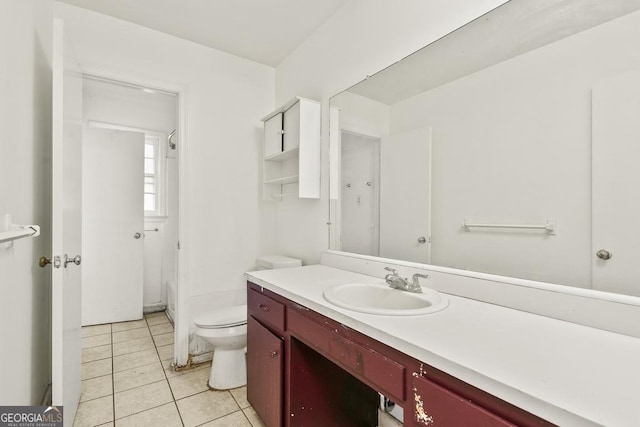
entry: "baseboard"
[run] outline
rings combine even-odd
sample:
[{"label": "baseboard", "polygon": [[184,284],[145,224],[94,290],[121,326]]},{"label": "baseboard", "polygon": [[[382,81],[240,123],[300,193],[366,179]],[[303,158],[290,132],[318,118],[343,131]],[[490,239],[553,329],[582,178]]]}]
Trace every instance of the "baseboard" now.
[{"label": "baseboard", "polygon": [[158,303],[156,304],[152,304],[143,306],[143,313],[146,314],[157,312],[165,311],[167,307],[166,304]]}]

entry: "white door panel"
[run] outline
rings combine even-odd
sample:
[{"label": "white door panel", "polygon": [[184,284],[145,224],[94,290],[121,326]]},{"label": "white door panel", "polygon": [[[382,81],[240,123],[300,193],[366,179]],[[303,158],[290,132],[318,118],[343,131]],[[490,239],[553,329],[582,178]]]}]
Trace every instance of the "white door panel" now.
[{"label": "white door panel", "polygon": [[[430,206],[431,194],[430,178],[431,174],[431,128],[422,128],[388,136],[382,139],[381,149],[380,228],[380,256],[390,258],[423,263],[430,263],[431,210]],[[416,183],[421,183],[422,192],[415,192]]]},{"label": "white door panel", "polygon": [[282,134],[283,114],[279,113],[268,120],[264,122],[264,156],[267,157],[282,152]]},{"label": "white door panel", "polygon": [[283,151],[288,151],[300,145],[301,103],[298,102],[284,112],[283,119],[283,128],[284,132],[283,139]]},{"label": "white door panel", "polygon": [[82,134],[81,130],[82,108],[82,79],[80,70],[69,44],[65,40],[63,33],[63,21],[56,19],[54,23],[53,52],[52,158],[52,255],[61,257],[62,264],[57,268],[52,265],[52,404],[64,406],[64,426],[72,426],[81,393],[81,305],[81,266],[74,263],[64,264],[65,253],[71,258],[81,254],[81,175]]},{"label": "white door panel", "polygon": [[[593,259],[592,272],[593,288],[598,290],[640,296],[640,285],[637,281],[637,266],[640,260],[640,229],[635,225],[640,217],[640,200],[637,196],[640,185],[640,168],[637,163],[640,156],[640,70],[616,76],[595,86],[592,93],[593,140],[592,145],[593,168],[592,173],[592,255]],[[612,257],[607,260],[598,258],[596,254],[601,248],[611,253]]]},{"label": "white door panel", "polygon": [[84,254],[82,316],[83,325],[108,323],[142,318],[143,298],[143,237],[144,233],[143,180],[144,133],[91,128],[85,128],[83,136],[83,244]]}]

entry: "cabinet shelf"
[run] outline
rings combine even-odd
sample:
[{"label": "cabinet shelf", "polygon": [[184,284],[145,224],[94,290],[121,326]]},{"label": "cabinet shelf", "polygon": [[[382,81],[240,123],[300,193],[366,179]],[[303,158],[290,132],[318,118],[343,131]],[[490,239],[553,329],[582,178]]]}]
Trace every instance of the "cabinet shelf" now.
[{"label": "cabinet shelf", "polygon": [[[261,160],[263,173],[263,201],[283,201],[282,195],[296,195],[300,198],[318,199],[320,195],[320,120],[321,106],[319,102],[297,97],[263,118],[264,128],[263,156]],[[287,184],[298,183],[295,194],[292,188],[282,188]]]},{"label": "cabinet shelf", "polygon": [[293,148],[282,152],[269,155],[264,158],[265,161],[283,161],[299,157],[299,147],[295,147]]},{"label": "cabinet shelf", "polygon": [[286,176],[273,179],[263,182],[266,184],[289,184],[293,183],[298,182],[299,178],[299,175],[289,175],[291,176]]}]

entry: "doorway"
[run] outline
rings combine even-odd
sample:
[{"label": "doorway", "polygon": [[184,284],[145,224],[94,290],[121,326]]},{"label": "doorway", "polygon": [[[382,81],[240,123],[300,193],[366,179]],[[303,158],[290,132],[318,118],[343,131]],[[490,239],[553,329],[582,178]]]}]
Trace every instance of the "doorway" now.
[{"label": "doorway", "polygon": [[89,75],[83,75],[83,249],[86,262],[83,270],[82,325],[117,322],[142,318],[143,313],[166,310],[173,321],[175,314],[178,250],[178,152],[177,148],[178,106],[178,94]]},{"label": "doorway", "polygon": [[341,204],[341,226],[340,247],[342,251],[374,256],[379,256],[380,218],[380,139],[343,130],[341,130]]}]

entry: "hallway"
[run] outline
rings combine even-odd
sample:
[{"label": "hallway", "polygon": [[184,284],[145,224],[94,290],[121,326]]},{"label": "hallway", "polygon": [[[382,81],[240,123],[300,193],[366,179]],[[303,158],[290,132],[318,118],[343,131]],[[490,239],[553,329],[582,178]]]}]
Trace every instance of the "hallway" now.
[{"label": "hallway", "polygon": [[146,315],[142,320],[84,327],[82,342],[82,392],[74,426],[80,427],[99,426],[129,426],[161,426],[256,427],[264,426],[246,399],[246,387],[225,391],[213,391],[208,389],[207,383],[210,371],[208,362],[182,372],[174,372],[170,366],[173,356],[174,328],[165,314],[161,312]]}]

